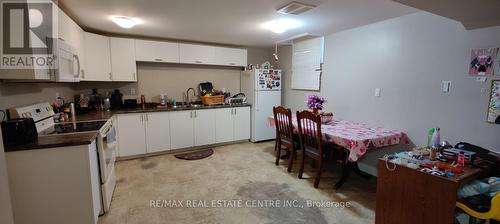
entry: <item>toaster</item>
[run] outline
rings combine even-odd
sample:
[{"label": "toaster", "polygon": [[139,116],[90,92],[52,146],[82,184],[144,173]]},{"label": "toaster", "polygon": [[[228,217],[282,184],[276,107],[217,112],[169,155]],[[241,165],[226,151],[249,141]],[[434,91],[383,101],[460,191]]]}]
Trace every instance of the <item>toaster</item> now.
[{"label": "toaster", "polygon": [[1,125],[3,140],[5,146],[13,146],[22,145],[35,142],[38,138],[38,134],[34,120],[31,118],[20,118],[18,119],[13,119],[1,122]]}]

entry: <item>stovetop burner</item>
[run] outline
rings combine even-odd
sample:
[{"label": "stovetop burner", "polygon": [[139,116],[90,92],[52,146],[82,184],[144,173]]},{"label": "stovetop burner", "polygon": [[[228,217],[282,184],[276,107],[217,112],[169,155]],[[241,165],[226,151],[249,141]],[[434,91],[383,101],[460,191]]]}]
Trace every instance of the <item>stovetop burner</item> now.
[{"label": "stovetop burner", "polygon": [[47,129],[40,132],[39,135],[43,135],[62,134],[69,134],[71,133],[82,132],[97,131],[107,122],[105,121],[94,121],[90,122],[84,122],[64,123],[56,124],[53,126]]}]

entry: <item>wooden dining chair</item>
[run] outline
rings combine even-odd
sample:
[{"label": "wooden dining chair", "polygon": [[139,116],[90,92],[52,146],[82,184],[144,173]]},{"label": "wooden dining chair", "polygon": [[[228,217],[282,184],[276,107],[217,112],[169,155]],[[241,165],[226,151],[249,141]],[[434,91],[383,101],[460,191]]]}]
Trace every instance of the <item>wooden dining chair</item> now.
[{"label": "wooden dining chair", "polygon": [[290,109],[280,106],[276,107],[273,107],[273,111],[276,129],[276,160],[275,164],[279,166],[279,161],[281,157],[281,151],[286,150],[289,156],[289,162],[287,171],[291,172],[292,167],[293,163],[293,159],[297,157],[297,154],[294,139],[295,141],[293,130],[292,117],[292,113]]},{"label": "wooden dining chair", "polygon": [[303,174],[306,157],[312,158],[316,162],[318,163],[316,167],[317,167],[316,176],[314,182],[314,187],[318,189],[321,174],[323,167],[323,162],[326,156],[327,152],[322,140],[321,125],[321,120],[320,116],[308,111],[297,112],[297,119],[299,134],[300,149],[303,151],[301,164],[298,176],[301,180]]}]

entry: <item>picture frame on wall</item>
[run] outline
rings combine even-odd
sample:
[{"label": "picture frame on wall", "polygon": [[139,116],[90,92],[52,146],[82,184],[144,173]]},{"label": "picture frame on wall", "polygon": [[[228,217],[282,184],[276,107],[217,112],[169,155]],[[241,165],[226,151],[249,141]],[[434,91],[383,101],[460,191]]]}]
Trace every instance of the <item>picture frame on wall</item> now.
[{"label": "picture frame on wall", "polygon": [[469,70],[468,72],[469,76],[492,76],[495,69],[495,65],[497,61],[497,55],[500,48],[486,48],[484,49],[472,49],[471,52],[469,66]]},{"label": "picture frame on wall", "polygon": [[500,116],[500,80],[492,80],[492,85],[490,99],[488,107],[488,111],[487,120],[490,123],[494,123],[499,124]]}]

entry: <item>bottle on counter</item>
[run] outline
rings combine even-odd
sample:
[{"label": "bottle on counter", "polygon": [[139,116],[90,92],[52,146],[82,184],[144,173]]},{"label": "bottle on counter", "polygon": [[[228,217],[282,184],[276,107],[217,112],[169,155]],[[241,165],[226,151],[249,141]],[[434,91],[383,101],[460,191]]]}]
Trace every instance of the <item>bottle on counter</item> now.
[{"label": "bottle on counter", "polygon": [[464,151],[460,151],[457,159],[458,164],[460,167],[464,167],[465,165],[465,155]]},{"label": "bottle on counter", "polygon": [[435,128],[435,130],[432,136],[431,143],[431,147],[430,160],[436,160],[437,158],[437,152],[439,151],[440,145],[440,128]]}]

